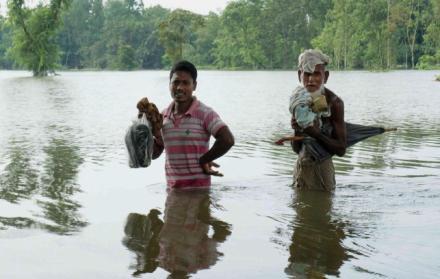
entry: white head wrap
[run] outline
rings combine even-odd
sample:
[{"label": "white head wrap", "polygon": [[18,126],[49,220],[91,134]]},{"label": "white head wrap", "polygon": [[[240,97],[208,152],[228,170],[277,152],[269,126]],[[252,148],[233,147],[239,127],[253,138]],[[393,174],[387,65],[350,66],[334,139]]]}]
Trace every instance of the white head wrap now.
[{"label": "white head wrap", "polygon": [[307,49],[309,50],[305,50],[302,54],[301,53],[298,59],[298,65],[299,69],[304,71],[305,72],[309,73],[313,73],[315,69],[315,66],[321,64],[326,65],[330,62],[328,61],[330,60],[328,56],[324,54],[319,50],[311,49]]}]

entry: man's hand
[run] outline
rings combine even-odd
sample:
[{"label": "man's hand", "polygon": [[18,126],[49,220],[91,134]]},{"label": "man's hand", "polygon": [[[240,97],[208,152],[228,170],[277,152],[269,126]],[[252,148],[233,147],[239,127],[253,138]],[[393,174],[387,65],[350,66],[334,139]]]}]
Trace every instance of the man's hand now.
[{"label": "man's hand", "polygon": [[304,133],[305,133],[311,137],[315,138],[320,134],[320,130],[314,126],[310,126],[304,129]]},{"label": "man's hand", "polygon": [[159,139],[162,144],[163,142],[163,137],[162,139],[161,129],[157,130],[153,130],[152,133],[155,139],[156,138],[158,141]]},{"label": "man's hand", "polygon": [[286,139],[284,138],[280,138],[282,139],[278,139],[278,140],[274,142],[274,144],[279,145],[284,145],[284,141],[286,141]]},{"label": "man's hand", "polygon": [[204,154],[199,158],[199,164],[205,174],[216,176],[224,176],[221,173],[211,168],[220,166],[213,162],[216,159],[220,157],[226,153],[234,144],[234,138],[228,127],[224,126],[225,127],[220,128],[214,136],[216,140],[211,148]]},{"label": "man's hand", "polygon": [[216,170],[212,169],[212,167],[216,167],[216,168],[220,167],[219,165],[214,162],[209,162],[207,163],[202,163],[200,164],[204,173],[209,175],[218,176],[222,177],[223,175],[223,174]]},{"label": "man's hand", "polygon": [[297,122],[295,117],[293,116],[292,115],[291,121],[291,125],[292,129],[296,130],[294,131],[299,131],[300,129],[300,128]]},{"label": "man's hand", "polygon": [[297,136],[291,135],[293,136],[287,136],[280,139],[274,142],[274,144],[279,145],[284,145],[284,142],[287,141],[300,141],[304,139],[304,137],[302,136]]},{"label": "man's hand", "polygon": [[303,130],[304,132],[305,133],[311,137],[315,138],[319,136],[320,133],[319,122],[315,120],[313,124],[313,125],[308,127]]}]

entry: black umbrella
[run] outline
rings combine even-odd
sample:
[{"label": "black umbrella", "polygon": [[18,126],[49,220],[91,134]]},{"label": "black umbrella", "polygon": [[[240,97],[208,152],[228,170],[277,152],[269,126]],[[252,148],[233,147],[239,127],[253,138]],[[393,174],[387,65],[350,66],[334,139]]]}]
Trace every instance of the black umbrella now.
[{"label": "black umbrella", "polygon": [[[347,148],[363,140],[373,136],[381,134],[387,131],[396,130],[395,128],[387,129],[382,127],[366,126],[357,124],[347,123],[346,122],[347,144]],[[326,150],[324,147],[313,138],[309,137],[305,137],[303,140],[306,149],[311,155],[314,159],[318,161],[322,161],[331,157],[334,155]]]}]

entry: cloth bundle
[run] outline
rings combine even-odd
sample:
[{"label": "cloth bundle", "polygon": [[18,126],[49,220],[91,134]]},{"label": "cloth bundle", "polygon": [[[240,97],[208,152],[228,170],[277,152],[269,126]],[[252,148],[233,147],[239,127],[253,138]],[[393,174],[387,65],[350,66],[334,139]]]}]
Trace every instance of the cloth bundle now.
[{"label": "cloth bundle", "polygon": [[311,94],[302,86],[297,86],[290,97],[289,108],[290,113],[294,116],[299,126],[303,129],[314,125],[316,120],[320,128],[321,125],[321,116],[330,117],[330,111],[327,105],[324,95],[320,95],[316,98],[312,98]]},{"label": "cloth bundle", "polygon": [[146,116],[148,121],[151,123],[152,127],[152,131],[153,135],[158,135],[163,125],[163,117],[158,110],[155,104],[150,102],[149,101],[147,97],[143,97],[137,104],[137,108],[139,112],[138,117],[140,118],[144,113]]},{"label": "cloth bundle", "polygon": [[[329,125],[322,125],[321,117],[328,117],[331,115],[330,110],[325,101],[325,97],[323,94],[313,99],[310,93],[306,91],[304,87],[298,86],[293,92],[292,96],[290,97],[289,110],[292,115],[294,115],[299,126],[303,129],[313,125],[317,120],[321,132],[327,135],[332,134]],[[367,126],[345,122],[347,137],[347,148],[361,141],[370,137],[384,133],[386,131],[396,129],[385,129],[381,127]],[[317,140],[306,135],[303,140],[305,150],[311,155],[314,160],[320,162],[335,155],[326,150]]]}]

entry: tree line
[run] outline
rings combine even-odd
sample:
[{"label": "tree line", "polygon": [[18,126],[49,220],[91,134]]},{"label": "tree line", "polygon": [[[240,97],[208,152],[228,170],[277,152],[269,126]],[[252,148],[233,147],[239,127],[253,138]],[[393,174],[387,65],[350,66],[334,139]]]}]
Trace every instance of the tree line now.
[{"label": "tree line", "polygon": [[182,58],[190,60],[201,67],[220,69],[295,69],[298,55],[305,49],[318,48],[331,57],[333,69],[413,69],[440,68],[440,1],[434,0],[232,0],[220,14],[199,15],[182,9],[171,10],[158,6],[145,8],[141,0],[53,0],[47,4],[30,7],[25,6],[24,0],[8,0],[8,14],[0,17],[0,68],[7,69],[25,68],[33,71],[34,75],[44,75],[56,69],[107,69],[122,70],[145,69],[161,69]]}]

